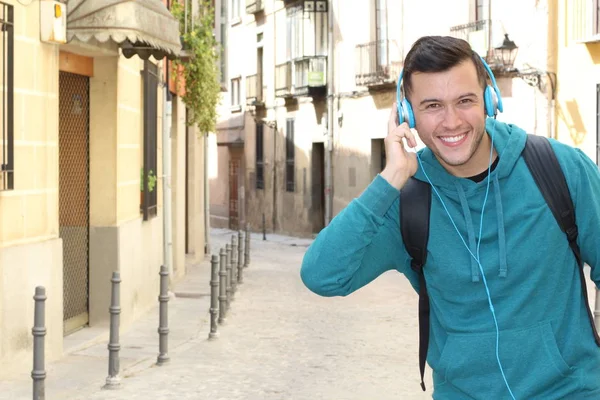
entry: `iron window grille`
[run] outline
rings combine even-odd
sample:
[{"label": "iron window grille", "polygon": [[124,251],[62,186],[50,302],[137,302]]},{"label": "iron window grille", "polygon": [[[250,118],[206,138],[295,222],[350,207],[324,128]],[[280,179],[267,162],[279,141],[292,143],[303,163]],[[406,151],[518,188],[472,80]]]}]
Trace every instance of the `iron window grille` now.
[{"label": "iron window grille", "polygon": [[0,145],[0,191],[14,189],[14,82],[14,15],[13,6],[0,1],[0,28],[2,55],[0,67],[0,72],[2,76],[2,92],[0,97],[0,101],[2,120],[1,129],[2,133]]},{"label": "iron window grille", "polygon": [[144,63],[144,68],[142,72],[143,80],[143,163],[141,181],[142,198],[141,205],[144,220],[148,220],[157,215],[157,193],[158,189],[157,168],[157,116],[158,88],[160,80],[157,66],[151,62],[146,60]]},{"label": "iron window grille", "polygon": [[263,139],[264,125],[261,123],[257,123],[256,128],[256,189],[264,189],[264,143]]},{"label": "iron window grille", "polygon": [[288,119],[286,123],[286,190],[288,192],[295,192],[295,156],[294,135],[295,121],[292,119]]}]

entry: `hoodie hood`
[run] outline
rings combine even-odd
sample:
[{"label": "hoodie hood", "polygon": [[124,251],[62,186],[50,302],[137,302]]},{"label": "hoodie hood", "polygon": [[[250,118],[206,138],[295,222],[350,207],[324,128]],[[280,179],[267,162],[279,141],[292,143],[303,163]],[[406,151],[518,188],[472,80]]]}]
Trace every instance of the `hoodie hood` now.
[{"label": "hoodie hood", "polygon": [[[447,200],[454,201],[459,204],[458,209],[462,212],[460,224],[467,229],[460,234],[462,239],[473,255],[470,259],[471,281],[480,282],[480,270],[478,261],[475,257],[478,253],[478,244],[476,238],[480,236],[480,219],[474,220],[472,212],[479,213],[495,211],[497,224],[499,277],[506,278],[508,272],[503,207],[499,180],[507,177],[515,166],[526,143],[526,132],[516,126],[500,122],[492,118],[488,118],[486,122],[486,131],[492,140],[493,145],[499,157],[499,163],[487,178],[480,182],[475,182],[470,179],[453,176],[440,164],[432,151],[428,147],[420,150],[419,155],[421,162],[415,178],[426,182],[430,181],[437,190],[432,193],[433,202],[440,201],[438,194],[442,197],[445,205]],[[486,192],[488,185],[489,178],[489,199]]]}]

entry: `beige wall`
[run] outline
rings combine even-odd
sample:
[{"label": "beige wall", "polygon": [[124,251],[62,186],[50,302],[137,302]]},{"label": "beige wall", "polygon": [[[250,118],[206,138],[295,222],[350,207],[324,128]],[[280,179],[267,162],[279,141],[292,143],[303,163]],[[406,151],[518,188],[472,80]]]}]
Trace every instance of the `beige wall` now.
[{"label": "beige wall", "polygon": [[216,176],[210,178],[210,222],[212,227],[228,228],[229,224],[228,220],[229,216],[229,162],[230,158],[228,145],[218,145],[209,156],[217,161],[217,172]]},{"label": "beige wall", "polygon": [[172,104],[171,149],[171,154],[172,176],[171,180],[172,200],[172,232],[173,254],[173,270],[176,277],[182,276],[185,271],[185,262],[186,208],[186,152],[187,134],[185,125],[186,121],[185,106],[180,97],[173,97]]},{"label": "beige wall", "polygon": [[9,0],[8,4],[14,5],[14,175],[14,190],[0,192],[0,374],[19,368],[30,359],[34,304],[33,297],[36,286],[45,286],[47,293],[46,307],[48,332],[46,337],[47,359],[52,361],[62,354],[62,243],[58,236],[58,46],[40,43],[39,38],[39,7],[25,7],[15,1]]}]

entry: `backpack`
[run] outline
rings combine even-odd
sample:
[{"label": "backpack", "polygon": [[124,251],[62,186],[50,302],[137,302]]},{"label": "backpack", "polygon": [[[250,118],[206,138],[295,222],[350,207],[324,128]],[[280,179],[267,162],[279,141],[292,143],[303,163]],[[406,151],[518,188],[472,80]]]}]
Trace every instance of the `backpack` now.
[{"label": "backpack", "polygon": [[[430,307],[428,294],[423,270],[427,257],[427,246],[429,235],[429,230],[431,199],[431,185],[411,177],[400,191],[400,228],[403,241],[407,251],[411,258],[411,268],[417,273],[419,280],[419,361],[421,380],[421,388],[425,392],[424,373],[429,341],[429,323]],[[600,338],[595,327],[593,316],[587,300],[587,289],[580,251],[577,241],[578,234],[573,203],[563,172],[549,141],[544,137],[528,134],[525,148],[522,154],[527,165],[537,185],[561,229],[565,234],[578,264],[582,291],[596,343],[600,347]]]}]

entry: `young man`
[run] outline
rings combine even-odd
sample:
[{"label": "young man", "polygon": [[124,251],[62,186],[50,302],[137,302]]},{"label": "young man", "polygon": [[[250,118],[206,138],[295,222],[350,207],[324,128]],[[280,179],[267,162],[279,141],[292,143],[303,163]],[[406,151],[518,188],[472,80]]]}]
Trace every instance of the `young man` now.
[{"label": "young man", "polygon": [[[397,124],[396,104],[392,109],[387,136],[385,140],[387,163],[385,168],[357,199],[353,200],[318,236],[305,255],[301,271],[302,280],[309,289],[322,296],[345,296],[369,283],[386,271],[394,269],[406,275],[415,289],[419,290],[419,277],[412,269],[399,227],[399,193],[410,177],[432,184],[427,261],[423,269],[430,300],[430,335],[427,360],[433,371],[434,399],[444,400],[467,399],[600,399],[600,354],[587,313],[576,260],[567,240],[536,184],[522,156],[527,134],[517,127],[487,117],[484,95],[488,76],[481,60],[465,41],[448,37],[425,37],[416,41],[405,60],[403,80],[405,96],[412,106],[415,128],[426,147],[418,155],[406,149],[417,145],[407,123]],[[552,140],[551,145],[564,172],[576,212],[582,260],[591,266],[591,278],[598,285],[600,278],[600,176],[597,166],[579,150]]]}]

